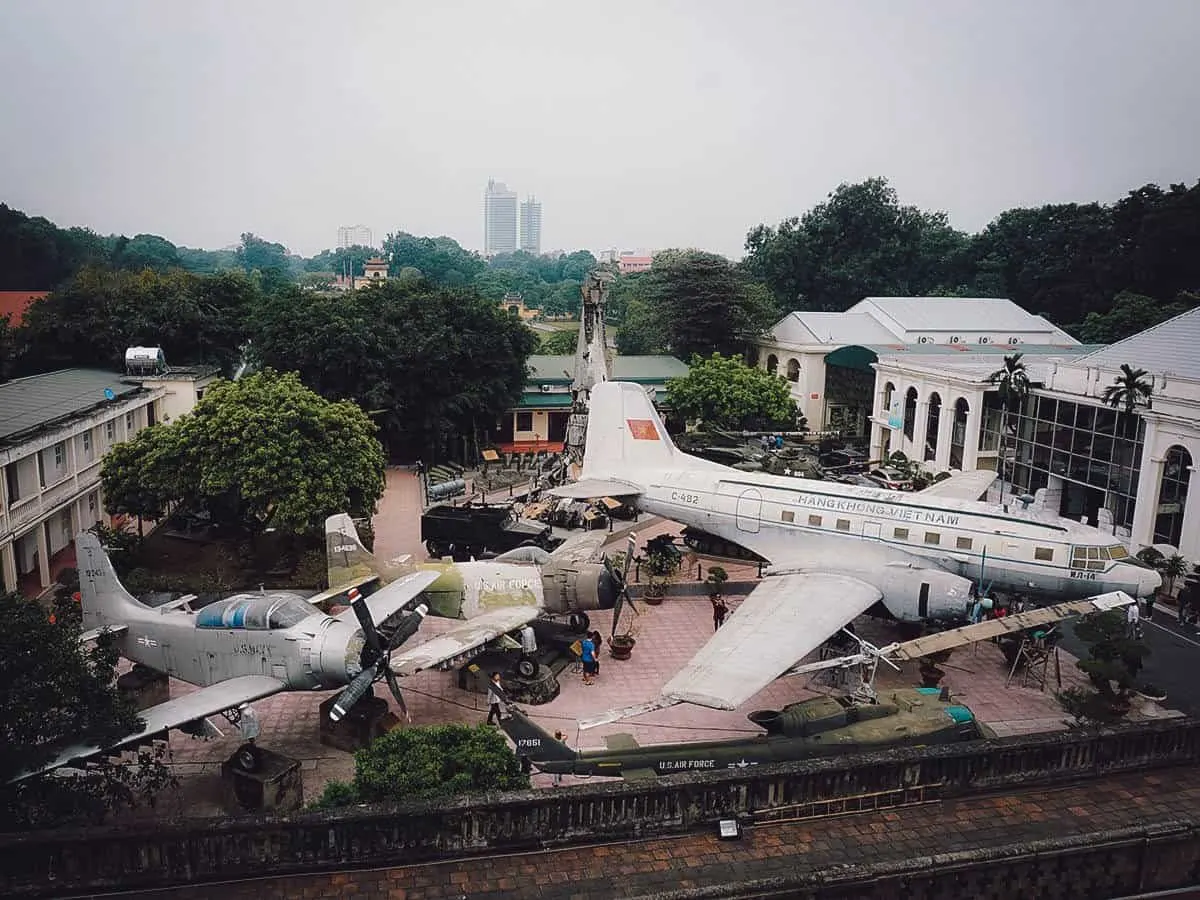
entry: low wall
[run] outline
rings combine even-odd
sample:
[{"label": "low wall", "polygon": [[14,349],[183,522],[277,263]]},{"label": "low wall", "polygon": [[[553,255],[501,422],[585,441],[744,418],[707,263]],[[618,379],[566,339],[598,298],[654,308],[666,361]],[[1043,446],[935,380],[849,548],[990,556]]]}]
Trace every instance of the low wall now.
[{"label": "low wall", "polygon": [[407,864],[487,852],[539,849],[576,843],[679,834],[732,816],[761,820],[815,816],[831,811],[831,800],[848,810],[858,797],[890,795],[889,805],[961,796],[1004,788],[1042,786],[1200,761],[1200,720],[1176,719],[1164,722],[924,748],[909,748],[830,759],[759,766],[752,770],[675,776],[648,783],[609,783],[539,791],[484,795],[426,804],[384,804],[287,817],[253,817],[0,836],[0,888],[6,896],[37,896],[121,887],[127,889],[357,867]]}]

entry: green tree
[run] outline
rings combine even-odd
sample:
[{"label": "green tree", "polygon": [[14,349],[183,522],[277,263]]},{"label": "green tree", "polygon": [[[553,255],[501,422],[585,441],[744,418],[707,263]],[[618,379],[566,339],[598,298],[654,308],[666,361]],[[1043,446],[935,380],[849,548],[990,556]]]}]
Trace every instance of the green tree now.
[{"label": "green tree", "polygon": [[797,405],[790,395],[789,384],[785,378],[745,364],[739,356],[727,357],[716,352],[707,358],[693,356],[687,377],[668,380],[667,386],[672,412],[688,421],[698,421],[711,428],[757,430],[771,429],[792,430],[797,429]]},{"label": "green tree", "polygon": [[20,370],[26,374],[74,366],[123,369],[125,349],[133,345],[161,346],[169,364],[215,363],[227,367],[238,359],[244,338],[244,320],[258,293],[253,283],[243,274],[231,272],[201,277],[179,270],[162,273],[146,269],[136,272],[86,267],[51,295],[34,303],[26,313]]},{"label": "green tree", "polygon": [[81,774],[55,773],[8,785],[9,779],[48,762],[64,747],[80,743],[105,745],[126,736],[143,725],[134,706],[117,691],[114,681],[119,656],[111,638],[102,638],[87,648],[81,645],[78,622],[65,614],[52,620],[43,607],[14,593],[0,594],[0,817],[0,830],[7,833],[79,822],[100,822],[112,811],[150,799],[171,780],[159,754],[142,749],[134,765],[119,765],[100,758],[89,762]]},{"label": "green tree", "polygon": [[365,262],[369,259],[380,256],[379,248],[354,245],[349,247],[327,250],[304,262],[304,269],[308,272],[333,273],[336,277],[351,274],[360,278],[365,272]]},{"label": "green tree", "polygon": [[[640,342],[644,345],[661,335],[672,353],[684,359],[696,353],[740,353],[777,319],[777,310],[766,290],[750,281],[726,259],[718,255],[696,251],[665,251],[657,255],[647,277],[639,286],[641,309],[632,297],[626,307],[626,321],[618,331],[617,343],[622,353],[632,352],[625,348]],[[639,319],[650,318],[656,323],[652,328]],[[635,334],[637,330],[645,330],[645,338]]]},{"label": "green tree", "polygon": [[538,345],[538,337],[523,323],[473,291],[437,288],[422,279],[409,282],[393,281],[337,297],[288,293],[268,298],[257,308],[251,327],[256,355],[264,364],[282,371],[298,371],[303,382],[327,398],[350,398],[377,415],[393,455],[432,461],[462,451],[462,440],[476,445],[479,430],[516,402],[525,384],[525,362]]},{"label": "green tree", "polygon": [[465,250],[455,241],[448,237],[417,237],[405,232],[397,232],[388,235],[383,245],[383,255],[388,259],[390,272],[397,272],[406,267],[412,267],[420,271],[424,277],[434,284],[450,288],[466,287],[485,267],[485,263],[478,255]]},{"label": "green tree", "polygon": [[537,352],[547,355],[575,355],[577,348],[579,329],[556,331],[543,337]]},{"label": "green tree", "polygon": [[273,270],[286,275],[290,270],[291,266],[286,248],[281,244],[268,241],[251,233],[242,233],[240,244],[235,252],[238,265],[247,272],[256,271],[267,273]]},{"label": "green tree", "polygon": [[1001,414],[999,451],[1000,455],[1001,493],[1001,501],[1003,498],[1004,470],[1009,432],[1008,421],[1010,412],[1019,409],[1029,392],[1030,384],[1025,364],[1021,361],[1022,353],[1005,355],[1002,368],[991,373],[988,377],[988,382],[998,386],[998,392],[1002,405]]},{"label": "green tree", "polygon": [[180,266],[180,259],[176,246],[160,236],[147,234],[139,234],[131,239],[120,237],[115,240],[111,256],[111,262],[114,267],[136,271],[151,269],[164,272]]},{"label": "green tree", "polygon": [[900,204],[895,190],[881,177],[854,184],[841,184],[829,197],[802,216],[787,219],[774,228],[759,224],[747,234],[745,267],[755,277],[763,281],[783,308],[841,311],[868,296],[908,296],[928,293],[938,286],[963,284],[971,274],[966,253],[969,238],[951,227],[945,213],[931,213]]},{"label": "green tree", "polygon": [[205,503],[217,521],[242,526],[254,535],[270,525],[289,535],[318,531],[328,515],[343,511],[360,518],[372,515],[382,494],[385,460],[371,421],[352,401],[330,402],[304,387],[296,373],[280,375],[268,369],[235,382],[220,381],[211,386],[193,412],[171,423],[152,427],[120,451],[108,454],[101,472],[107,510],[115,512],[118,506],[152,508],[167,500]]},{"label": "green tree", "polygon": [[1082,323],[1072,328],[1072,333],[1081,341],[1088,344],[1105,344],[1114,343],[1190,310],[1200,304],[1200,295],[1183,293],[1170,303],[1164,303],[1152,297],[1123,291],[1115,297],[1110,308],[1103,312],[1091,311]]},{"label": "green tree", "polygon": [[520,764],[501,732],[484,725],[470,727],[460,723],[393,730],[355,753],[355,775],[352,784],[331,782],[317,806],[323,808],[358,803],[434,800],[472,792],[518,790],[530,788],[529,777],[522,773]]}]

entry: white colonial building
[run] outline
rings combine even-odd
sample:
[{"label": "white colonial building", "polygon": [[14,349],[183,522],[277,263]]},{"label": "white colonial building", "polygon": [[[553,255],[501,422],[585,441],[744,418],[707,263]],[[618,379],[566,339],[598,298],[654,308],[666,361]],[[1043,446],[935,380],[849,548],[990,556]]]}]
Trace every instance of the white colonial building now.
[{"label": "white colonial building", "polygon": [[153,423],[170,420],[189,411],[218,373],[215,368],[185,368],[154,375],[128,376],[88,369],[69,369],[0,383],[0,568],[3,590],[18,590],[35,597],[53,585],[56,572],[75,564],[73,539],[77,533],[105,519],[100,480],[101,461],[108,449]]},{"label": "white colonial building", "polygon": [[[834,429],[867,439],[872,460],[900,451],[934,471],[986,469],[1002,471],[1004,502],[1019,502],[1111,529],[1133,546],[1175,547],[1190,561],[1200,562],[1200,497],[1191,476],[1200,446],[1200,310],[1194,310],[1109,347],[1084,347],[1041,317],[1029,315],[1007,300],[940,298],[869,298],[845,313],[792,313],[775,327],[772,338],[760,345],[759,365],[787,376],[813,430]],[[997,388],[988,378],[1004,366],[1004,356],[1019,352],[1032,387],[1021,408],[1008,415],[1008,434],[1001,440],[1002,411]],[[1105,389],[1115,384],[1124,364],[1143,371],[1152,392],[1148,408],[1140,403],[1131,415],[1104,402]]]}]

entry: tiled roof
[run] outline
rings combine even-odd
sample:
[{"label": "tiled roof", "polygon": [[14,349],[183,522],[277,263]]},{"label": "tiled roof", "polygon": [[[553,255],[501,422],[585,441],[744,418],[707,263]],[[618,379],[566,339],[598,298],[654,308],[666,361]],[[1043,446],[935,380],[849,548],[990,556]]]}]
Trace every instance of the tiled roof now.
[{"label": "tiled roof", "polygon": [[111,390],[114,399],[126,398],[143,390],[140,385],[124,382],[120,374],[88,369],[66,369],[14,380],[0,385],[0,444],[10,443],[17,436],[88,411],[109,401],[104,391]]},{"label": "tiled roof", "polygon": [[0,291],[0,319],[7,316],[10,326],[16,326],[20,324],[27,310],[32,303],[48,295],[49,291]]},{"label": "tiled roof", "polygon": [[1029,313],[1010,300],[1002,298],[892,297],[867,297],[846,312],[874,314],[881,319],[881,324],[895,323],[899,331],[994,331],[1039,332],[1054,336],[1056,342],[1070,343],[1074,340],[1042,317]]},{"label": "tiled roof", "polygon": [[1143,369],[1153,374],[1171,375],[1200,381],[1200,353],[1196,352],[1200,344],[1200,308],[1196,308],[1106,347],[1083,356],[1078,360],[1081,364],[1115,370],[1124,364]]},{"label": "tiled roof", "polygon": [[771,331],[777,341],[787,344],[824,344],[839,345],[862,344],[877,344],[898,341],[899,337],[867,313],[794,311],[775,325]]}]

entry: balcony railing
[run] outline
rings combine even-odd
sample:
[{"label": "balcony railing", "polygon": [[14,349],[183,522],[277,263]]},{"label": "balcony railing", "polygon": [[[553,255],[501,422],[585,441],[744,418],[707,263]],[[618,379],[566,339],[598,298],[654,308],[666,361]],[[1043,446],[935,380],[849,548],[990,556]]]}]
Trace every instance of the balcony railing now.
[{"label": "balcony railing", "polygon": [[56,508],[88,492],[100,484],[99,467],[89,466],[84,472],[68,477],[49,487],[44,489],[35,497],[21,499],[9,507],[7,518],[8,530],[14,532],[33,524]]}]

